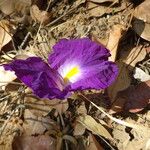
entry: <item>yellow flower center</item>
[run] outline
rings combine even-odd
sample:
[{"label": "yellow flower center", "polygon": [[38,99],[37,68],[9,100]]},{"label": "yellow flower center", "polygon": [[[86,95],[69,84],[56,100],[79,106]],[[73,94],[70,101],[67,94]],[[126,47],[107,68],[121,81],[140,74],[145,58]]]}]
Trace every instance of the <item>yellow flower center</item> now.
[{"label": "yellow flower center", "polygon": [[69,80],[80,72],[79,68],[80,67],[76,66],[72,68],[67,72],[67,73],[64,78],[64,80]]}]

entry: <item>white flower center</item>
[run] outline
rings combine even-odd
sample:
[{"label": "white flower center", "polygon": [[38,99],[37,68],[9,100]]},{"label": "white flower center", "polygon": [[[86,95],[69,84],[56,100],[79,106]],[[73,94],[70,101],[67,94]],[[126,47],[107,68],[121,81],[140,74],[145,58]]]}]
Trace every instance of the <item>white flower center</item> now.
[{"label": "white flower center", "polygon": [[80,65],[74,65],[76,64],[72,65],[65,65],[64,67],[62,66],[59,70],[60,75],[62,76],[65,82],[69,82],[68,81],[72,83],[76,82],[80,76],[81,74],[81,70],[79,66]]}]

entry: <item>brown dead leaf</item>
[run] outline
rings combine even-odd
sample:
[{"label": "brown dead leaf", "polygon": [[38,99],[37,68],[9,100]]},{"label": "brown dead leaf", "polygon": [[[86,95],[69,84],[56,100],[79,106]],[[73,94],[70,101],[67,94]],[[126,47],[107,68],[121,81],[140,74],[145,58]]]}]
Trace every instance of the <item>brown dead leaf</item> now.
[{"label": "brown dead leaf", "polygon": [[83,115],[87,114],[87,110],[85,106],[85,105],[84,101],[77,109],[77,112],[80,116],[82,114]]},{"label": "brown dead leaf", "polygon": [[0,0],[0,9],[4,14],[9,15],[14,12],[14,8],[15,2],[17,0]]},{"label": "brown dead leaf", "polygon": [[138,112],[144,109],[150,102],[150,80],[148,80],[148,81],[140,83],[139,85],[135,86],[131,86],[123,91],[122,90],[119,94],[118,92],[118,97],[120,97],[124,99],[125,101],[124,109],[134,113]]},{"label": "brown dead leaf", "polygon": [[109,2],[118,3],[120,1],[118,0],[88,0],[95,3],[102,3]]},{"label": "brown dead leaf", "polygon": [[142,1],[144,2],[142,3],[137,7],[136,8],[134,12],[134,16],[139,19],[144,21],[145,22],[150,23],[150,15],[149,11],[150,13],[149,7],[150,9],[150,1],[148,0],[144,0],[146,1]]},{"label": "brown dead leaf", "polygon": [[13,30],[13,26],[9,21],[5,20],[1,20],[0,23],[0,36],[1,34],[0,39],[0,49],[1,51],[2,47],[9,43],[12,39],[12,35],[14,31]]},{"label": "brown dead leaf", "polygon": [[95,119],[88,115],[83,115],[85,116],[79,116],[77,120],[77,121],[83,125],[89,130],[93,132],[93,134],[100,135],[98,136],[103,136],[108,139],[112,139],[112,137],[108,131],[99,123],[96,122]]},{"label": "brown dead leaf", "polygon": [[88,0],[92,2],[98,3],[111,2],[118,3],[118,0]]},{"label": "brown dead leaf", "polygon": [[106,37],[102,39],[103,38],[99,38],[94,34],[92,34],[91,37],[92,40],[99,44],[104,46],[105,47],[107,45],[108,41],[108,37]]},{"label": "brown dead leaf", "polygon": [[149,29],[150,31],[150,9],[149,11],[150,5],[150,1],[148,0],[146,0],[138,6],[135,10],[134,14],[135,18],[133,22],[133,27],[137,34],[141,36],[143,38],[149,41],[150,41],[150,34]]},{"label": "brown dead leaf", "polygon": [[118,61],[120,62],[117,62],[117,64],[119,68],[119,73],[117,78],[115,82],[107,89],[108,95],[109,96],[112,103],[111,109],[110,111],[111,113],[118,112],[122,111],[122,106],[124,105],[124,101],[120,98],[117,97],[117,94],[118,92],[123,90],[129,87],[131,82],[131,77],[130,77],[128,68],[126,64],[125,65],[122,61]]},{"label": "brown dead leaf", "polygon": [[109,39],[106,47],[110,50],[111,56],[110,58],[109,56],[109,60],[114,61],[116,60],[117,52],[117,50],[120,38],[121,38],[123,30],[124,30],[124,27],[122,25],[116,24],[118,25],[114,25],[111,31],[110,30]]},{"label": "brown dead leaf", "polygon": [[107,7],[105,6],[101,6],[91,2],[88,2],[87,4],[87,8],[90,16],[93,17],[99,17],[105,14],[106,12]]},{"label": "brown dead leaf", "polygon": [[27,14],[29,10],[29,8],[31,5],[32,4],[32,0],[0,0],[0,9],[4,14],[9,15],[12,13],[17,12],[21,12],[23,14],[27,13],[25,14]]},{"label": "brown dead leaf", "polygon": [[4,87],[12,81],[16,79],[16,76],[14,72],[10,71],[6,71],[3,66],[0,66],[0,86],[4,86],[2,87],[6,88]]},{"label": "brown dead leaf", "polygon": [[95,135],[90,134],[89,137],[89,146],[86,147],[86,150],[104,150],[104,149],[96,139],[94,136]]},{"label": "brown dead leaf", "polygon": [[78,136],[79,135],[83,135],[85,131],[85,129],[86,129],[84,125],[83,126],[80,122],[76,122],[74,128],[74,130],[73,135]]},{"label": "brown dead leaf", "polygon": [[113,132],[112,133],[115,140],[118,141],[116,144],[119,150],[126,150],[126,147],[130,140],[130,136],[129,135],[126,131],[126,127],[119,124],[115,125],[115,127],[113,128]]},{"label": "brown dead leaf", "polygon": [[53,109],[57,109],[55,110],[61,114],[65,112],[68,108],[68,101],[66,100],[62,100],[64,101],[56,99],[52,100],[40,100],[35,97],[27,96],[25,97],[25,101],[27,105],[27,106],[34,110],[34,112],[33,113],[39,116],[41,116],[45,115]]},{"label": "brown dead leaf", "polygon": [[13,140],[17,133],[16,131],[21,134],[23,130],[22,129],[22,123],[23,121],[16,117],[13,117],[9,120],[5,120],[5,121],[2,127],[1,126],[1,131],[3,130],[3,132],[1,132],[0,140],[0,150],[12,150],[12,144]]},{"label": "brown dead leaf", "polygon": [[27,109],[26,109],[24,113],[24,121],[23,126],[24,130],[23,135],[29,135],[42,134],[47,130],[52,131],[56,130],[55,131],[59,128],[56,123],[56,122],[52,120],[48,117],[43,117],[37,116],[33,113],[31,112],[35,112],[34,111]]},{"label": "brown dead leaf", "polygon": [[[123,121],[137,125],[139,125],[139,128],[135,129],[132,129],[132,130],[128,132],[126,127],[121,125],[117,123],[117,124],[113,122],[113,129],[112,133],[115,140],[116,141],[117,141],[116,145],[118,149],[119,150],[146,150],[146,143],[150,137],[149,122],[148,118],[144,118],[147,116],[147,113],[143,113],[145,114],[138,114],[138,117],[134,120],[130,118],[132,117],[128,117]],[[132,134],[134,138],[133,137],[131,141],[131,134]],[[139,130],[140,126],[142,130]]]},{"label": "brown dead leaf", "polygon": [[150,23],[146,23],[139,19],[137,19],[135,18],[133,23],[133,27],[135,31],[139,36],[148,41],[150,41],[150,32],[149,34],[150,27]]},{"label": "brown dead leaf", "polygon": [[126,64],[125,64],[121,61],[117,62],[117,64],[119,69],[119,73],[118,76],[116,80],[108,89],[108,94],[112,102],[113,101],[114,101],[119,90],[120,91],[126,89],[128,87],[129,87],[131,80],[131,79],[129,75],[129,71]]},{"label": "brown dead leaf", "polygon": [[110,98],[113,103],[111,110],[112,111],[111,113],[122,111],[122,109],[124,105],[125,101],[124,99],[120,97],[116,97],[117,93],[120,91],[124,90],[130,86],[131,79],[130,75],[130,71],[134,71],[133,70],[137,62],[141,61],[145,58],[146,54],[146,49],[142,47],[144,46],[139,45],[139,46],[132,48],[128,47],[124,49],[120,52],[120,60],[121,61],[117,62],[119,69],[119,74],[116,81],[108,88],[108,94]]},{"label": "brown dead leaf", "polygon": [[36,6],[38,5],[34,5],[30,8],[30,12],[31,16],[34,21],[37,21],[45,25],[49,23],[51,21],[52,15],[53,14],[48,13],[50,12],[44,11],[38,10],[40,9]]},{"label": "brown dead leaf", "polygon": [[142,45],[138,45],[140,46],[135,47],[132,49],[128,51],[122,51],[121,56],[120,54],[120,59],[123,59],[123,62],[127,64],[128,66],[129,64],[131,69],[133,69],[131,67],[135,67],[136,63],[142,61],[145,57],[147,53],[146,54],[146,50]]},{"label": "brown dead leaf", "polygon": [[20,136],[16,137],[13,143],[13,150],[55,150],[56,148],[56,142],[54,138],[50,137],[47,135],[40,135],[38,136]]},{"label": "brown dead leaf", "polygon": [[34,0],[16,0],[15,3],[15,11],[20,13],[24,15],[29,13],[29,10],[32,4],[32,1]]}]

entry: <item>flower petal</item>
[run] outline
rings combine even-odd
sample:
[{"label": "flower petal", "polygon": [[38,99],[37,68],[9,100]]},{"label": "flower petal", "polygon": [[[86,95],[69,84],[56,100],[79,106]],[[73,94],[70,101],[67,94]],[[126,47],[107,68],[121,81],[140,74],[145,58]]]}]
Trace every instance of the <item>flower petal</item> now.
[{"label": "flower petal", "polygon": [[63,90],[63,83],[61,78],[59,74],[54,70],[49,67],[41,58],[37,57],[31,57],[25,60],[15,60],[9,64],[5,64],[4,67],[6,70],[10,70],[15,72],[16,76],[29,87],[32,89],[35,94],[36,95],[41,98],[50,98],[48,99],[58,98],[63,99],[66,95],[68,91],[67,90]]},{"label": "flower petal", "polygon": [[98,63],[104,60],[107,60],[110,55],[109,51],[104,47],[92,41],[88,38],[84,38],[80,39],[75,39],[69,40],[65,39],[61,40],[56,44],[53,47],[54,51],[53,54],[49,55],[49,57],[48,61],[52,68],[57,69],[64,64],[68,64],[70,62],[77,62],[81,64],[84,66],[91,65],[91,63]]},{"label": "flower petal", "polygon": [[118,74],[118,69],[116,65],[112,62],[106,61],[108,62],[106,62],[99,64],[99,68],[98,66],[93,66],[93,68],[91,68],[87,67],[85,72],[87,73],[83,75],[84,77],[78,81],[72,84],[71,85],[71,91],[81,90],[90,89],[102,89],[106,88],[112,84],[112,83],[115,79]]},{"label": "flower petal", "polygon": [[113,82],[116,77],[118,73],[118,69],[116,65],[113,63],[108,61],[108,57],[110,56],[109,50],[108,50],[104,47],[92,41],[88,38],[84,38],[82,39],[76,39],[70,40],[64,39],[60,41],[53,47],[54,51],[52,55],[49,56],[49,62],[52,67],[53,68],[57,70],[62,77],[66,77],[66,73],[68,76],[68,72],[70,73],[73,69],[77,68],[79,70],[80,74],[78,74],[73,77],[71,77],[70,82],[71,90],[73,91],[77,90],[92,89],[103,89],[107,87]]}]

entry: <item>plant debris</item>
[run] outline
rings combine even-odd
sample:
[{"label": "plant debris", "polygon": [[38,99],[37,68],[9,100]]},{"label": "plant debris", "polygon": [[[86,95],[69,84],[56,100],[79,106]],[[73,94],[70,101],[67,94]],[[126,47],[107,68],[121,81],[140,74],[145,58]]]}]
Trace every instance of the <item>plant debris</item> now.
[{"label": "plant debris", "polygon": [[[78,0],[74,1],[68,0],[49,0],[45,1],[41,0],[0,0],[0,31],[1,35],[0,40],[0,140],[0,150],[92,150],[149,150],[150,148],[150,61],[150,22],[149,17],[150,11],[149,7],[150,3],[149,0],[90,0]],[[83,83],[83,78],[77,81],[73,77],[80,72],[87,77]],[[14,65],[17,61],[22,63],[18,66]],[[40,63],[35,64],[38,60]],[[70,65],[71,61],[75,62]]]}]

